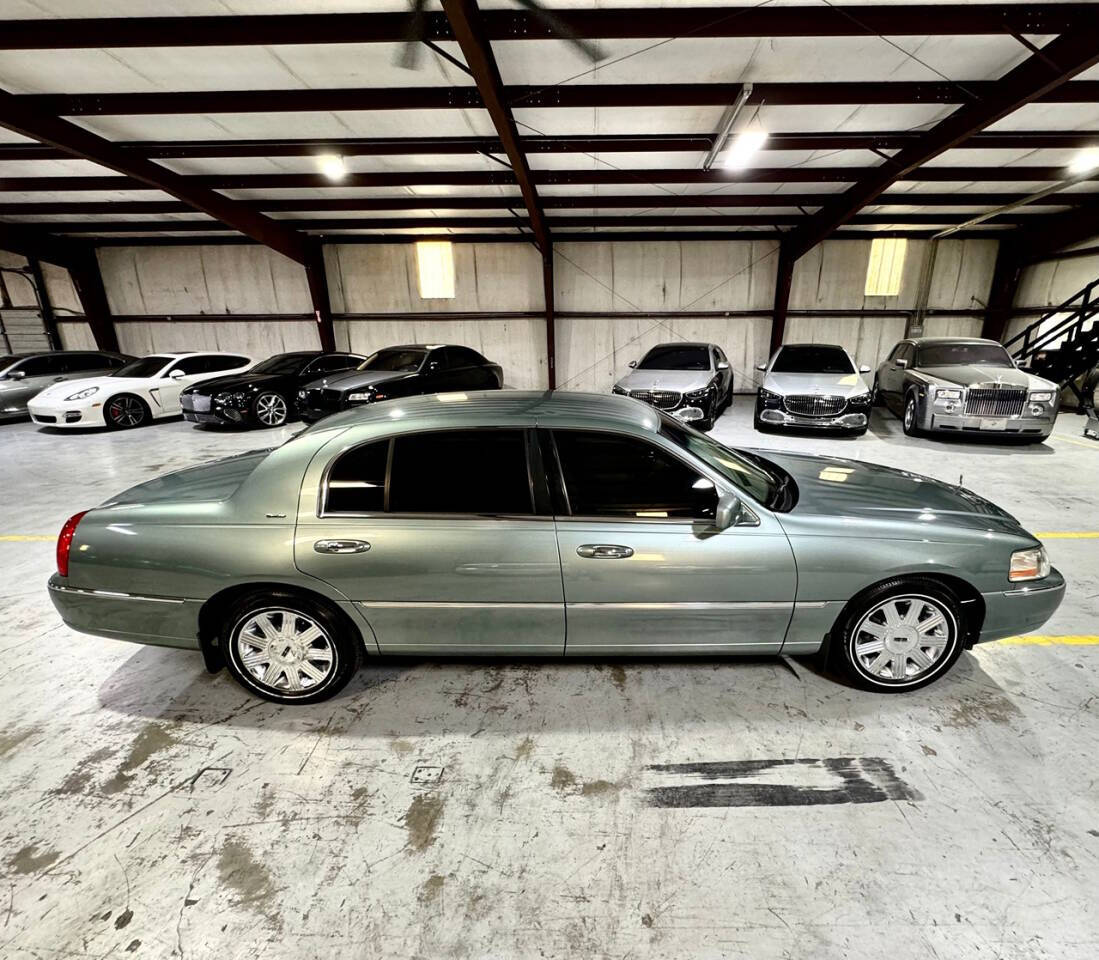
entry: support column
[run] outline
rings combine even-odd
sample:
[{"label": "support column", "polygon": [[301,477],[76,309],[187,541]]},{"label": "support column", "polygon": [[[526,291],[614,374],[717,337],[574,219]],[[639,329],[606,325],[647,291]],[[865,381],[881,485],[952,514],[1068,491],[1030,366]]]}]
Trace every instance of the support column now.
[{"label": "support column", "polygon": [[792,282],[792,276],[796,259],[786,241],[780,242],[770,340],[768,357],[774,354],[783,343]]},{"label": "support column", "polygon": [[552,244],[543,257],[544,299],[545,304],[547,365],[548,389],[556,389],[555,311],[554,270]]},{"label": "support column", "polygon": [[103,283],[97,258],[94,249],[81,252],[69,261],[68,267],[76,293],[98,348],[105,351],[119,352],[119,345],[108,300]]},{"label": "support column", "polygon": [[307,246],[304,264],[321,349],[327,352],[336,351],[336,346],[329,291],[322,244],[312,240]]}]

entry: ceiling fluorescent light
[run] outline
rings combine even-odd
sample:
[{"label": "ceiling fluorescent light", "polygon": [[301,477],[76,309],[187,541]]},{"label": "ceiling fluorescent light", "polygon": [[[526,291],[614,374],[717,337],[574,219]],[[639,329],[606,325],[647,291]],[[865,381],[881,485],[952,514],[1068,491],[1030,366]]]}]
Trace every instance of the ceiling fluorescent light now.
[{"label": "ceiling fluorescent light", "polygon": [[1073,174],[1083,174],[1099,168],[1099,147],[1090,147],[1081,150],[1073,159],[1070,163],[1069,168],[1069,172]]},{"label": "ceiling fluorescent light", "polygon": [[421,241],[416,243],[419,293],[421,299],[453,299],[455,295],[455,271],[452,242],[447,241]]},{"label": "ceiling fluorescent light", "polygon": [[745,169],[750,163],[752,158],[764,145],[768,139],[768,132],[761,130],[745,130],[735,135],[725,157],[724,164],[725,169],[734,170]]},{"label": "ceiling fluorescent light", "polygon": [[318,162],[321,173],[329,179],[335,181],[342,180],[347,174],[347,170],[345,162],[341,156],[333,155],[323,155],[318,157]]}]

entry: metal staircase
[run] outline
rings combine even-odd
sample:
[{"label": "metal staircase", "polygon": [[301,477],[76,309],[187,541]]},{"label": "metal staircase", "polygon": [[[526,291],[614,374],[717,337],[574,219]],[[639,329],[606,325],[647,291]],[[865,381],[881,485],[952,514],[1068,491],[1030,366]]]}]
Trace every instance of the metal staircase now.
[{"label": "metal staircase", "polygon": [[1099,277],[1061,304],[1049,310],[1004,345],[1018,364],[1033,373],[1055,382],[1063,389],[1067,387],[1076,397],[1081,411],[1095,419],[1096,371],[1099,367]]}]

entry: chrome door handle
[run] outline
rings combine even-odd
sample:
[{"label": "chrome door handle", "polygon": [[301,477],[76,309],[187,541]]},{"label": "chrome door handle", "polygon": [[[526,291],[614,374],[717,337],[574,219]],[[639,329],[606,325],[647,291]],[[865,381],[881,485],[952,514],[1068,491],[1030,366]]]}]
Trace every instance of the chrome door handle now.
[{"label": "chrome door handle", "polygon": [[371,546],[369,542],[358,540],[347,540],[333,539],[315,541],[314,548],[315,552],[330,554],[354,554],[367,552]]},{"label": "chrome door handle", "polygon": [[627,546],[608,544],[585,544],[577,547],[576,553],[583,558],[606,559],[622,559],[631,557],[634,553],[633,549]]}]

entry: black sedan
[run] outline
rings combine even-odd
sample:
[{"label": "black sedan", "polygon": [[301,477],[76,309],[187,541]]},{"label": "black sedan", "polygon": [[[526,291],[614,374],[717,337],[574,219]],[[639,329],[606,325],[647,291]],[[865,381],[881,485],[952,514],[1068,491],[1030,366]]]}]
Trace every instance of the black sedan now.
[{"label": "black sedan", "polygon": [[498,389],[502,387],[502,368],[468,347],[452,345],[406,345],[385,348],[374,353],[353,371],[326,376],[306,385],[298,394],[297,412],[305,422],[314,422],[332,413],[367,403],[408,396],[470,390]]},{"label": "black sedan", "polygon": [[285,353],[273,356],[257,364],[246,372],[208,380],[184,390],[180,397],[184,419],[197,423],[234,425],[252,427],[277,427],[294,418],[294,398],[302,385],[317,378],[352,370],[365,359],[352,353],[324,353],[314,351]]}]

